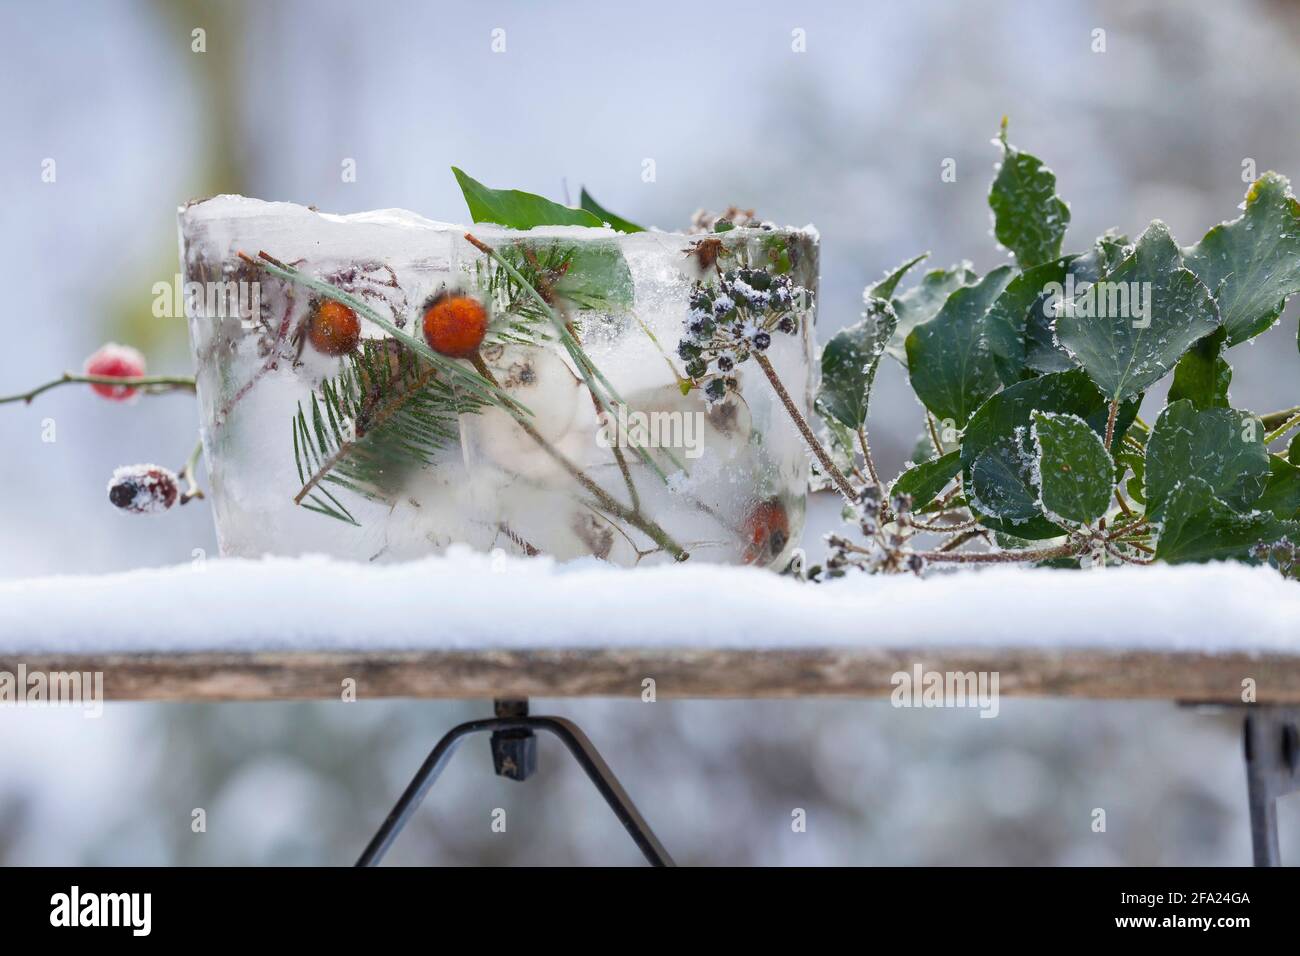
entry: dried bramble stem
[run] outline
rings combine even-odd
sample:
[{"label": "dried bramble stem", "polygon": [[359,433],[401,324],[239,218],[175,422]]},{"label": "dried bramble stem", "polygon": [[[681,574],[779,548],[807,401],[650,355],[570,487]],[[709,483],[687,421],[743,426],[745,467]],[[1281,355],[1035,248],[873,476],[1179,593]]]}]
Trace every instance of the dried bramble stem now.
[{"label": "dried bramble stem", "polygon": [[[553,284],[543,270],[533,250],[525,247],[524,256],[537,272],[539,289],[537,290],[549,305],[556,306],[558,301]],[[619,468],[629,495],[633,511],[640,511],[640,499],[625,456],[617,443],[613,443],[611,450]],[[589,387],[588,392],[598,417],[606,413],[596,393]],[[468,233],[466,239],[482,251],[489,252],[491,248]],[[564,314],[564,325],[574,340],[578,341],[578,335],[573,323]],[[484,374],[485,368],[480,368],[480,374]],[[565,266],[566,272],[568,267],[567,262]]]},{"label": "dried bramble stem", "polygon": [[1105,432],[1105,448],[1109,452],[1112,444],[1116,422],[1119,406],[1118,400],[1112,400],[1109,405],[1108,417]]},{"label": "dried bramble stem", "polygon": [[984,533],[983,529],[978,528],[965,531],[944,542],[936,551],[943,553],[953,551],[969,541],[979,537],[983,537]]},{"label": "dried bramble stem", "polygon": [[195,392],[195,378],[185,376],[150,376],[126,377],[80,374],[65,372],[61,377],[36,387],[27,392],[6,396],[0,396],[0,404],[19,402],[30,403],[33,399],[46,391],[63,385],[74,384],[83,384],[132,387],[137,388],[144,394],[159,394],[175,391]]},{"label": "dried bramble stem", "polygon": [[[1150,565],[1156,562],[1156,558],[1141,558],[1123,553],[1119,548],[1107,541],[1105,548],[1107,553],[1124,563],[1138,565]],[[1140,548],[1145,552],[1153,554],[1148,548]]]},{"label": "dried bramble stem", "polygon": [[872,483],[877,485],[881,484],[870,450],[865,427],[860,425],[857,430],[857,434],[864,459],[864,463]]},{"label": "dried bramble stem", "polygon": [[[685,560],[690,556],[662,527],[642,513],[638,507],[629,508],[618,502],[576,465],[551,445],[523,414],[513,416],[519,427],[555,462],[596,499],[601,509],[631,524],[650,537],[653,541],[679,561]],[[497,381],[479,353],[469,359],[479,374],[495,386]]]},{"label": "dried bramble stem", "polygon": [[851,501],[857,501],[858,495],[848,480],[834,463],[814,435],[811,429],[766,356],[756,352],[753,356],[763,371],[808,446],[826,472],[830,476],[844,496]]},{"label": "dried bramble stem", "polygon": [[944,524],[920,521],[910,517],[908,523],[911,527],[924,531],[939,533],[954,533],[971,530],[980,527],[975,519],[965,519],[955,512],[941,512],[937,518],[955,516],[959,519],[951,524]]},{"label": "dried bramble stem", "polygon": [[[613,442],[611,448],[612,452],[623,478],[633,508],[639,511],[641,506],[638,492],[626,458],[618,442]],[[598,417],[605,414],[596,395],[590,395],[596,413]]]},{"label": "dried bramble stem", "polygon": [[1058,546],[1029,550],[1015,551],[961,552],[940,550],[924,552],[913,552],[927,562],[974,563],[1005,563],[1031,561],[1042,561],[1075,556],[1083,549],[1078,544],[1065,544]]}]

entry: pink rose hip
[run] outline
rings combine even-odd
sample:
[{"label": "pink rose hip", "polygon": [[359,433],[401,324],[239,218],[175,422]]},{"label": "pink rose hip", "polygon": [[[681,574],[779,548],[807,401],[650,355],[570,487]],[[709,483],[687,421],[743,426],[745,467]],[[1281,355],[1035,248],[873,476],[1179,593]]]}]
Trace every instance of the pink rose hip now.
[{"label": "pink rose hip", "polygon": [[[145,360],[143,355],[134,348],[108,342],[86,360],[84,368],[85,374],[92,375],[125,378],[136,378],[145,376]],[[125,385],[91,384],[91,388],[99,395],[113,401],[125,401],[133,398],[139,393],[137,388]]]}]

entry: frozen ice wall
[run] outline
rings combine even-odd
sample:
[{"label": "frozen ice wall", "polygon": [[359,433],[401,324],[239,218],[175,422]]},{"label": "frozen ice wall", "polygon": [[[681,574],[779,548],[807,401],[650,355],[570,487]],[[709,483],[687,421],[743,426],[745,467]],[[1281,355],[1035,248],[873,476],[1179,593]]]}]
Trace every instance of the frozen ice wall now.
[{"label": "frozen ice wall", "polygon": [[[797,433],[756,361],[718,359],[706,374],[720,389],[710,394],[678,349],[690,323],[694,291],[736,268],[803,294],[752,292],[753,302],[716,296],[707,321],[729,322],[769,360],[790,392],[810,404],[816,233],[764,225],[703,236],[652,232],[624,235],[607,228],[547,227],[522,232],[474,225],[474,238],[500,254],[498,259],[467,239],[465,229],[394,209],[339,217],[292,204],[223,196],[185,206],[179,213],[187,304],[218,534],[223,555],[320,552],[362,560],[398,560],[441,551],[453,543],[569,558],[591,555],[625,565],[688,555],[714,561],[774,564],[786,558],[802,527],[808,462]],[[462,367],[497,389],[484,397],[423,353],[426,311],[461,294],[488,306],[489,332],[473,357],[459,357]],[[261,253],[360,302],[357,340],[320,339],[329,294],[259,265]]]}]

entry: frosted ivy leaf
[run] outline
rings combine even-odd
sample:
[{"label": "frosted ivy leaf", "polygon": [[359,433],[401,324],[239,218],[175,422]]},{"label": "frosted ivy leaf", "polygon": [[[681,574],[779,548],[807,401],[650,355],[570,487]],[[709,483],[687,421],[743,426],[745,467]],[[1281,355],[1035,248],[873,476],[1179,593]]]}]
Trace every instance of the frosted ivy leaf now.
[{"label": "frosted ivy leaf", "polygon": [[903,263],[875,283],[866,288],[863,295],[864,303],[868,303],[873,299],[892,299],[897,286],[906,273],[929,256],[928,252],[919,255]]},{"label": "frosted ivy leaf", "polygon": [[968,260],[946,269],[935,269],[925,273],[920,282],[891,300],[898,318],[898,323],[887,349],[888,353],[905,366],[907,362],[905,343],[907,337],[915,327],[934,318],[952,293],[962,287],[975,284],[979,279]]},{"label": "frosted ivy leaf", "polygon": [[[1067,276],[1072,276],[1077,287],[1085,283],[1095,283],[1107,270],[1113,270],[1132,249],[1128,238],[1112,229],[1096,239],[1090,251],[1078,256],[1066,257],[1025,272],[1043,276],[1045,282],[1054,281],[1065,283]],[[1065,371],[1075,367],[1074,361],[1056,340],[1054,327],[1057,316],[1052,307],[1053,295],[1043,290],[1030,307],[1026,316],[1024,366],[1040,373]],[[1059,277],[1053,274],[1059,264],[1065,264]]]},{"label": "frosted ivy leaf", "polygon": [[868,301],[867,308],[860,321],[838,332],[824,347],[821,359],[822,381],[817,397],[817,410],[824,417],[832,417],[850,429],[858,429],[864,425],[868,410],[870,390],[881,358],[897,323],[893,307],[885,299],[873,298]]},{"label": "frosted ivy leaf", "polygon": [[890,490],[891,495],[908,494],[912,499],[913,510],[919,510],[929,504],[951,481],[961,470],[960,452],[955,450],[944,455],[908,467],[895,481]]},{"label": "frosted ivy leaf", "polygon": [[1280,455],[1269,455],[1270,472],[1264,492],[1254,504],[1257,509],[1272,511],[1277,517],[1292,519],[1300,518],[1300,469]]},{"label": "frosted ivy leaf", "polygon": [[1033,463],[1022,447],[1022,438],[1018,435],[1000,440],[980,454],[973,467],[971,488],[974,505],[985,514],[1008,521],[1013,525],[1025,523],[1041,514],[1033,481]]},{"label": "frosted ivy leaf", "polygon": [[1209,484],[1196,476],[1187,476],[1170,492],[1156,549],[1156,556],[1172,563],[1246,557],[1255,545],[1275,543],[1284,537],[1300,538],[1300,522],[1280,520],[1265,511],[1238,512],[1214,494]]},{"label": "frosted ivy leaf", "polygon": [[[1031,268],[1014,277],[991,307],[986,325],[988,346],[1003,384],[1013,385],[1021,380],[1026,367],[1033,367],[1040,371],[1058,371],[1073,367],[1068,357],[1060,354],[1061,364],[1051,368],[1036,368],[1040,362],[1029,363],[1030,348],[1038,344],[1033,337],[1039,327],[1046,328],[1048,319],[1045,310],[1050,298],[1042,290],[1051,283],[1063,283],[1073,257],[1064,257]],[[1046,335],[1050,343],[1050,329]],[[1049,348],[1056,349],[1052,342]]]},{"label": "frosted ivy leaf", "polygon": [[1289,296],[1300,291],[1300,204],[1292,193],[1289,180],[1275,172],[1267,172],[1247,190],[1242,217],[1214,226],[1199,242],[1185,251],[1186,264],[1216,296],[1230,346],[1246,340],[1270,328],[1277,320]]},{"label": "frosted ivy leaf", "polygon": [[980,405],[1000,388],[1001,382],[987,339],[987,318],[990,308],[1011,279],[1013,271],[1008,265],[991,272],[976,285],[960,288],[951,294],[934,318],[914,329],[906,340],[909,374],[913,390],[927,408],[940,420],[951,419],[962,426]]},{"label": "frosted ivy leaf", "polygon": [[[1168,373],[1191,345],[1220,327],[1220,316],[1212,295],[1195,274],[1182,266],[1181,254],[1165,224],[1154,220],[1138,240],[1131,255],[1103,277],[1094,299],[1103,315],[1068,312],[1057,319],[1055,336],[1110,401],[1123,401],[1134,397]],[[1138,302],[1145,302],[1144,309],[1137,309]]]},{"label": "frosted ivy leaf", "polygon": [[[1034,411],[1072,414],[1084,419],[1099,434],[1104,434],[1108,413],[1106,399],[1081,369],[1052,373],[1017,383],[989,399],[972,417],[964,432],[961,448],[963,465],[969,469],[981,452],[1002,437],[1011,434],[1015,429],[1029,427]],[[1137,402],[1129,402],[1121,406],[1115,425],[1115,440],[1117,443],[1137,415]]]},{"label": "frosted ivy leaf", "polygon": [[1019,150],[1007,141],[1007,124],[1004,118],[999,135],[993,142],[1002,149],[1003,157],[989,195],[989,202],[994,218],[994,235],[1001,244],[1013,253],[1022,270],[1057,258],[1070,220],[1069,207],[1056,194],[1056,176],[1037,157]]},{"label": "frosted ivy leaf", "polygon": [[1228,390],[1231,383],[1233,371],[1231,365],[1221,355],[1226,339],[1226,329],[1221,326],[1217,331],[1198,342],[1183,355],[1175,367],[1174,378],[1169,390],[1167,399],[1170,403],[1183,399],[1189,400],[1199,409],[1215,407],[1228,408],[1229,404]]},{"label": "frosted ivy leaf", "polygon": [[1090,525],[1106,514],[1112,496],[1115,466],[1101,439],[1087,422],[1075,415],[1035,412],[1031,432],[1037,454],[1034,479],[1039,489],[1042,508],[1047,516]]},{"label": "frosted ivy leaf", "polygon": [[1148,512],[1157,518],[1163,513],[1167,500],[1179,483],[1189,475],[1194,475],[1208,486],[1212,494],[1234,508],[1243,509],[1252,505],[1264,492],[1270,473],[1269,455],[1263,443],[1264,430],[1249,413],[1228,408],[1197,409],[1189,400],[1179,400],[1167,406],[1156,421],[1146,449],[1146,494]]}]

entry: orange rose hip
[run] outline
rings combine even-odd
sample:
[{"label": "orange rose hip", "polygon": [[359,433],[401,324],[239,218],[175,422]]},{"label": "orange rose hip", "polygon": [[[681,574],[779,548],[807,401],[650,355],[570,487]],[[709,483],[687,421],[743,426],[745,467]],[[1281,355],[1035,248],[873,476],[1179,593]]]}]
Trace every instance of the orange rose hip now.
[{"label": "orange rose hip", "polygon": [[430,347],[435,351],[447,357],[465,359],[470,358],[476,354],[486,334],[488,322],[487,312],[482,303],[464,294],[442,292],[428,302],[423,318],[423,334]]},{"label": "orange rose hip", "polygon": [[785,548],[790,538],[789,519],[785,508],[779,500],[774,499],[759,503],[749,511],[744,521],[743,530],[746,545],[742,560],[745,564],[766,563],[776,558]]},{"label": "orange rose hip", "polygon": [[308,338],[314,348],[321,353],[332,356],[340,356],[356,350],[360,340],[360,321],[354,310],[332,299],[327,299],[320,302],[313,311],[308,330]]}]

